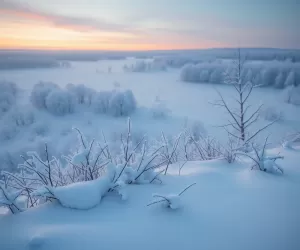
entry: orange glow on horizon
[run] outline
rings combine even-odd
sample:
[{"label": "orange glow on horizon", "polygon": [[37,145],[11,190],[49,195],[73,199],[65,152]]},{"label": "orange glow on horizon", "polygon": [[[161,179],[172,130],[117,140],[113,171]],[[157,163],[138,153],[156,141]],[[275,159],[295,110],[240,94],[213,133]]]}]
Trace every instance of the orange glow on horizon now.
[{"label": "orange glow on horizon", "polygon": [[188,49],[201,49],[217,47],[222,47],[223,45],[216,42],[203,41],[192,42],[182,41],[180,36],[176,39],[167,35],[163,37],[156,34],[149,35],[147,32],[134,34],[120,31],[109,31],[92,29],[88,31],[88,28],[83,26],[69,25],[56,26],[51,23],[48,16],[43,16],[32,13],[2,11],[2,13],[18,16],[20,21],[13,21],[5,20],[0,23],[0,49],[5,50],[17,50],[21,49],[36,50],[95,50],[134,51],[157,50]]},{"label": "orange glow on horizon", "polygon": [[32,50],[87,50],[85,51],[94,50],[101,50],[124,51],[134,51],[157,50],[165,50],[188,49],[202,49],[215,47],[217,46],[205,46],[201,47],[198,45],[192,46],[175,46],[164,44],[116,44],[106,45],[108,44],[103,45],[99,44],[99,45],[91,43],[90,45],[88,42],[83,43],[77,42],[71,42],[61,43],[63,42],[56,43],[52,41],[47,41],[44,43],[32,43],[31,41],[21,40],[16,41],[12,39],[11,40],[7,39],[8,40],[0,40],[0,49],[7,50],[20,50],[25,49]]}]

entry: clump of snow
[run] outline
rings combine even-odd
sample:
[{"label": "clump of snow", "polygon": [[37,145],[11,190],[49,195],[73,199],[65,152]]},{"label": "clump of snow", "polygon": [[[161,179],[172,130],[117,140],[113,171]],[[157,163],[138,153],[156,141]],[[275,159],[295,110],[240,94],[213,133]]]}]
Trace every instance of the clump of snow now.
[{"label": "clump of snow", "polygon": [[89,181],[73,183],[65,186],[57,187],[45,187],[40,190],[36,191],[33,195],[38,196],[42,196],[50,198],[54,198],[58,200],[62,206],[69,208],[78,209],[84,210],[93,208],[99,204],[102,198],[112,186],[110,176],[103,176],[98,179]]}]

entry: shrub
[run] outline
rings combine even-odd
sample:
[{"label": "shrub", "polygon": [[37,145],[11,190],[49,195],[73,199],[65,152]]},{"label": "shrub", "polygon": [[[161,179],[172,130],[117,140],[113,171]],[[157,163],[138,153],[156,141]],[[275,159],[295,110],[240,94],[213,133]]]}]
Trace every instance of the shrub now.
[{"label": "shrub", "polygon": [[74,112],[75,104],[75,96],[70,93],[64,90],[62,90],[56,89],[49,93],[49,94],[46,99],[46,107],[49,112],[55,115],[61,116],[72,113]]},{"label": "shrub", "polygon": [[46,100],[49,94],[54,90],[59,89],[58,85],[55,84],[50,82],[40,82],[37,84],[35,84],[32,90],[30,98],[31,101],[34,106],[39,109],[46,109]]}]

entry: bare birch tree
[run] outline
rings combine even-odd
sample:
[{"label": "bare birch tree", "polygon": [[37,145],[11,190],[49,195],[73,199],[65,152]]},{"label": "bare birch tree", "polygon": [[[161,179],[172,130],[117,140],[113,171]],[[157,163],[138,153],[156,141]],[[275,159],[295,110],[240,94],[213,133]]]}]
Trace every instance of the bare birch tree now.
[{"label": "bare birch tree", "polygon": [[222,107],[225,109],[229,116],[228,123],[224,125],[220,125],[227,131],[227,133],[237,139],[244,145],[251,141],[255,137],[262,131],[268,127],[276,121],[274,121],[255,131],[250,134],[248,129],[259,119],[260,111],[263,105],[262,104],[257,107],[253,109],[249,102],[249,98],[252,93],[254,88],[259,86],[255,86],[252,82],[248,80],[243,80],[242,76],[242,72],[245,62],[241,57],[240,48],[238,51],[238,58],[233,63],[233,67],[225,72],[225,78],[224,80],[225,84],[232,85],[235,91],[237,97],[233,97],[238,106],[233,108],[228,105],[223,96],[220,92],[218,92],[220,99],[214,103],[214,105]]}]

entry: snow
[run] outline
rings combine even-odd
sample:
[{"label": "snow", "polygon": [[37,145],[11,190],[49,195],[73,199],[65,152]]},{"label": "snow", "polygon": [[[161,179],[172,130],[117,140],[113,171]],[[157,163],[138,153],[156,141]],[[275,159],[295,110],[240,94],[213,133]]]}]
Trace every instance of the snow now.
[{"label": "snow", "polygon": [[111,180],[109,176],[105,176],[98,179],[90,181],[80,182],[70,184],[66,186],[56,187],[47,187],[47,189],[41,190],[36,192],[36,196],[38,193],[39,195],[44,194],[46,197],[48,193],[50,191],[58,201],[59,201],[61,205],[68,208],[79,209],[85,210],[86,209],[90,209],[98,205],[101,200],[103,195],[108,191],[111,186]]},{"label": "snow", "polygon": [[[108,192],[114,173],[120,173],[122,164],[96,180],[38,190],[42,194],[49,196],[49,189],[59,202],[47,203],[12,216],[5,208],[0,207],[0,249],[80,250],[85,249],[169,249],[178,250],[184,249],[265,250],[300,249],[300,241],[297,234],[300,230],[300,170],[299,166],[300,154],[296,142],[287,142],[284,149],[277,147],[288,134],[299,131],[300,121],[299,106],[285,102],[285,93],[278,89],[266,88],[256,88],[249,100],[251,105],[264,103],[266,108],[262,118],[258,120],[257,128],[278,116],[282,118],[260,135],[257,142],[263,141],[271,133],[269,155],[280,155],[285,158],[279,162],[285,174],[277,175],[262,171],[251,170],[252,160],[240,155],[232,165],[221,159],[206,161],[188,161],[177,175],[183,162],[178,162],[169,166],[167,175],[160,175],[161,184],[157,182],[150,183],[157,173],[151,170],[141,174],[151,157],[146,158],[138,172],[137,168],[138,159],[125,169],[123,175],[114,185],[120,185],[112,192]],[[127,117],[115,117],[107,114],[112,93],[127,93],[126,106],[130,111],[132,126],[131,136],[133,141],[139,141],[146,133],[146,140],[159,139],[163,130],[168,140],[183,131],[190,131],[196,138],[204,134],[212,135],[222,142],[227,139],[227,134],[217,126],[225,122],[228,116],[224,111],[209,104],[218,99],[216,88],[227,98],[229,105],[234,105],[234,100],[229,100],[233,93],[231,86],[204,84],[193,84],[180,81],[180,69],[170,68],[166,71],[162,71],[164,64],[139,73],[122,70],[124,65],[135,65],[136,60],[131,58],[117,61],[71,62],[71,68],[0,71],[0,79],[16,82],[21,91],[0,98],[5,115],[0,117],[0,154],[1,166],[18,166],[20,154],[25,155],[27,151],[34,151],[43,156],[46,141],[50,155],[67,155],[76,151],[71,160],[73,164],[85,163],[89,149],[74,149],[76,138],[72,132],[73,127],[79,128],[89,141],[95,138],[101,141],[102,146],[119,140],[120,134],[126,135]],[[64,87],[75,95],[77,102],[82,102],[83,106],[64,116],[56,116],[39,107],[46,108],[46,100],[52,90]],[[164,195],[171,202],[147,207],[153,198],[152,194]],[[219,72],[202,71],[200,77],[204,81],[216,81]],[[44,82],[32,97],[36,110],[30,104],[30,94],[33,86],[40,80],[54,83],[50,84]],[[274,78],[277,87],[281,88],[287,75],[274,77],[265,73],[264,77]],[[264,168],[273,169],[274,161],[266,158]],[[180,196],[179,192],[192,183],[198,183]],[[64,98],[59,98],[58,106],[53,110],[67,110],[59,105]],[[103,95],[93,96],[93,90],[100,91]],[[289,76],[288,86],[296,76]],[[252,73],[248,70],[244,77],[251,77]],[[118,96],[115,101],[124,100],[124,96]],[[96,106],[89,107],[96,98]],[[257,83],[263,78],[259,74]]]},{"label": "snow", "polygon": [[[76,250],[83,249],[113,249],[179,249],[211,249],[280,250],[284,249],[295,250],[299,248],[300,241],[297,234],[300,229],[300,219],[299,215],[300,203],[298,198],[300,194],[300,170],[298,165],[293,163],[300,161],[300,154],[290,150],[273,149],[274,154],[281,152],[285,158],[282,163],[285,169],[285,175],[281,176],[272,175],[259,171],[252,171],[243,162],[230,165],[221,160],[202,162],[188,162],[182,172],[183,176],[178,176],[177,164],[171,166],[170,172],[174,174],[162,178],[163,185],[128,185],[129,200],[121,201],[113,196],[105,196],[100,205],[88,211],[72,210],[64,208],[56,203],[48,204],[26,211],[15,216],[7,215],[0,217],[0,245],[2,249],[33,249],[34,245],[40,249]],[[153,193],[175,193],[183,189],[192,182],[198,182],[195,186],[189,189],[181,198],[182,208],[170,211],[156,206],[146,207],[150,200]],[[193,173],[185,174],[193,168]]]}]

